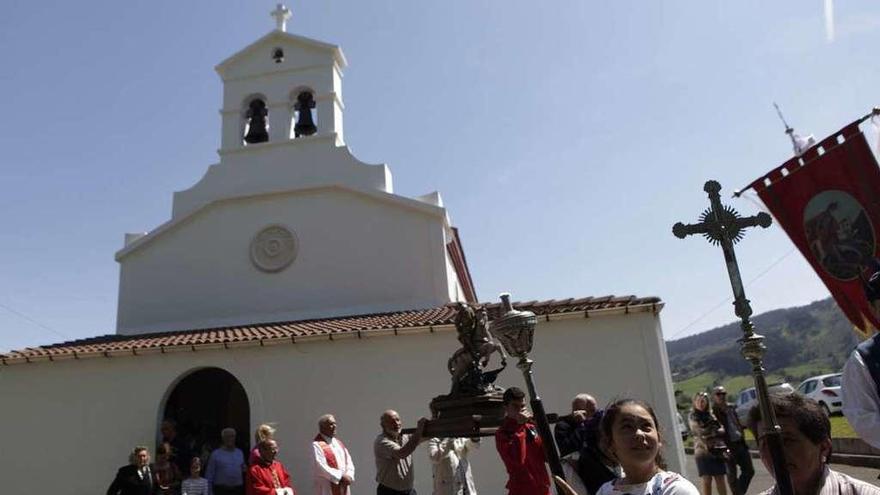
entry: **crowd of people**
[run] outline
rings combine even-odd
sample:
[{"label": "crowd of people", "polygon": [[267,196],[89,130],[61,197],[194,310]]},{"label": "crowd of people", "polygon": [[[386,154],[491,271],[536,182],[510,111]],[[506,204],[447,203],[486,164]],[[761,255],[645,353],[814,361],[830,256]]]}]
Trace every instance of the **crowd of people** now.
[{"label": "crowd of people", "polygon": [[[634,399],[618,399],[601,410],[591,395],[579,394],[573,399],[571,413],[558,419],[553,435],[561,456],[566,479],[555,477],[557,492],[566,495],[700,495],[698,488],[678,473],[667,471],[662,452],[663,440],[656,414],[650,404]],[[132,451],[129,464],[119,469],[106,494],[112,495],[295,495],[293,482],[285,466],[277,459],[279,448],[272,425],[260,425],[255,433],[256,445],[246,460],[243,452],[236,447],[236,430],[228,428],[221,431],[221,445],[204,458],[193,453],[174,433],[174,423],[163,424],[163,439],[156,451],[156,462],[152,464],[148,448],[140,446]],[[381,431],[373,442],[377,495],[416,495],[413,455],[421,443],[428,442],[427,452],[433,466],[433,495],[478,495],[468,457],[480,446],[480,438],[429,438],[425,436],[426,418],[421,418],[413,434],[403,434],[401,416],[389,409],[380,416]],[[831,452],[830,421],[817,402],[796,394],[771,396],[771,405],[782,428],[783,447],[794,491],[796,495],[880,495],[879,488],[827,468]],[[754,474],[743,426],[727,403],[724,387],[715,387],[711,400],[707,393],[696,394],[689,419],[695,438],[695,455],[704,495],[711,495],[713,482],[720,494],[745,495]],[[548,472],[544,443],[520,389],[512,387],[503,392],[504,420],[495,433],[495,447],[508,475],[508,495],[552,495],[552,482]],[[337,424],[334,416],[329,413],[318,418],[318,431],[312,443],[312,482],[315,495],[350,495],[355,481],[355,469],[351,454],[336,434]],[[758,407],[751,409],[747,426],[755,434],[763,464],[774,474]],[[776,495],[776,486],[768,487],[761,495]]]}]

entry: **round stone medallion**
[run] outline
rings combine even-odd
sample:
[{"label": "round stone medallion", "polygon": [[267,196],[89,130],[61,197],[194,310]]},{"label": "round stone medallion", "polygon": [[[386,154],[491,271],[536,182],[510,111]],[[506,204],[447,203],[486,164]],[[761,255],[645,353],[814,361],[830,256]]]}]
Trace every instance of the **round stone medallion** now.
[{"label": "round stone medallion", "polygon": [[265,272],[278,272],[286,268],[295,260],[298,249],[298,242],[294,233],[286,227],[281,225],[271,225],[262,229],[255,235],[250,244],[250,254],[251,260],[255,267]]}]

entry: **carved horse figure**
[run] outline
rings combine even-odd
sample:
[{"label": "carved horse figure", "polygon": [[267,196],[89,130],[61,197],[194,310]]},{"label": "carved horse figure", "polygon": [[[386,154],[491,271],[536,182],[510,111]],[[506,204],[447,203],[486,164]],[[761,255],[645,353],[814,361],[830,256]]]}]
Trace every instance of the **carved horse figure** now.
[{"label": "carved horse figure", "polygon": [[498,352],[501,357],[502,370],[506,365],[506,357],[502,346],[494,341],[488,330],[488,315],[485,309],[481,307],[475,310],[472,306],[459,302],[457,306],[458,311],[455,322],[459,342],[463,345],[452,356],[448,361],[448,369],[452,377],[452,394],[467,391],[485,392],[492,388],[492,383],[500,370],[484,373],[483,369],[488,365],[492,354]]}]

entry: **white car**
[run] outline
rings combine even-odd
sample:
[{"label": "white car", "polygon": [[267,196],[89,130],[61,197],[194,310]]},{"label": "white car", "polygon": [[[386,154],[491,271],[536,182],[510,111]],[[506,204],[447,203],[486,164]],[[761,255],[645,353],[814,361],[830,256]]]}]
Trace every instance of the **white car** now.
[{"label": "white car", "polygon": [[836,373],[817,376],[806,379],[797,387],[797,392],[818,402],[829,416],[842,410],[842,401],[840,388],[841,382],[841,373]]},{"label": "white car", "polygon": [[[736,413],[741,422],[745,425],[747,421],[748,414],[752,407],[757,404],[757,396],[755,387],[751,387],[741,391],[738,395],[736,400],[735,407]],[[794,388],[788,383],[781,383],[770,385],[768,390],[770,394],[787,394],[795,392]]]}]

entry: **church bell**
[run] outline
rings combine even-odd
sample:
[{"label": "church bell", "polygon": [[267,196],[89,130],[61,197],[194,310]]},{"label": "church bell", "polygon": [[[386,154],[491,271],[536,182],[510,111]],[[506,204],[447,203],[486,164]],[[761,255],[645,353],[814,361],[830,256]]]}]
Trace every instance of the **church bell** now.
[{"label": "church bell", "polygon": [[310,92],[302,92],[297,97],[297,102],[294,107],[298,112],[298,118],[294,128],[295,137],[314,135],[317,131],[317,128],[313,120],[311,111],[316,105],[313,96]]},{"label": "church bell", "polygon": [[269,140],[267,121],[268,112],[265,103],[258,99],[251,102],[247,111],[248,125],[247,133],[244,137],[244,141],[249,144],[261,143]]}]

